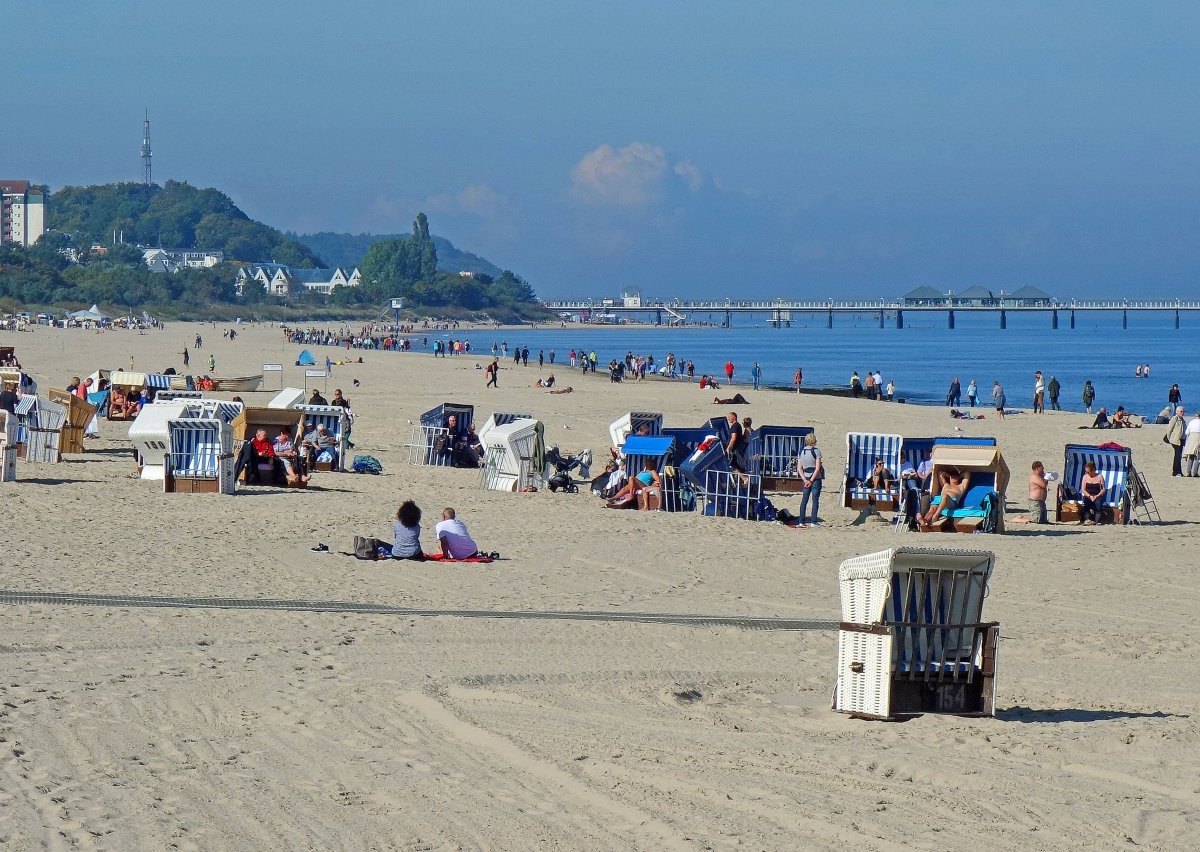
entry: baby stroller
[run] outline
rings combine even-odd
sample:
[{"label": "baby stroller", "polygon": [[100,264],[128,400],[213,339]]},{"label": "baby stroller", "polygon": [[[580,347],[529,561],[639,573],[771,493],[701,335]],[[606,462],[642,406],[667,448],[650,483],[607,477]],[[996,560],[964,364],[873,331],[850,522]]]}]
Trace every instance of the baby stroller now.
[{"label": "baby stroller", "polygon": [[545,453],[545,462],[554,468],[555,472],[547,481],[547,488],[552,492],[563,491],[567,493],[574,493],[578,492],[578,486],[572,481],[571,471],[582,466],[581,453],[579,456],[563,455],[557,446],[552,445]]}]

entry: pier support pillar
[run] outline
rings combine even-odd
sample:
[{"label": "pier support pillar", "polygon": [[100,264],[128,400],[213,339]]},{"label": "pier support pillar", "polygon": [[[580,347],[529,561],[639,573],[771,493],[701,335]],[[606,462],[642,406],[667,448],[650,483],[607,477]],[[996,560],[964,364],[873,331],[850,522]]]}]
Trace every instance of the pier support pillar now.
[{"label": "pier support pillar", "polygon": [[1180,327],[1180,313],[1177,308],[1174,313],[1174,327],[1177,331]]},{"label": "pier support pillar", "polygon": [[829,310],[827,314],[827,328],[832,330],[833,326],[833,311]]},{"label": "pier support pillar", "polygon": [[1128,323],[1127,310],[1123,310],[1122,315],[1122,326],[1123,330],[1128,328]]},{"label": "pier support pillar", "polygon": [[1007,326],[1006,315],[1006,311],[1002,308],[1000,311],[1000,329],[1005,330]]},{"label": "pier support pillar", "polygon": [[952,330],[955,328],[955,317],[953,309],[948,310],[948,328]]},{"label": "pier support pillar", "polygon": [[656,325],[660,326],[663,324],[662,319],[662,311],[657,309],[656,314]]},{"label": "pier support pillar", "polygon": [[883,330],[885,326],[885,312],[882,308],[879,313],[878,327]]},{"label": "pier support pillar", "polygon": [[896,315],[896,328],[899,330],[903,330],[904,326],[904,321],[903,314],[902,310],[897,310]]},{"label": "pier support pillar", "polygon": [[730,310],[726,310],[725,315],[725,323],[724,325],[727,329],[732,327],[732,314]]},{"label": "pier support pillar", "polygon": [[1075,331],[1076,325],[1076,318],[1075,311],[1073,308],[1070,313],[1070,329]]},{"label": "pier support pillar", "polygon": [[1058,314],[1055,309],[1052,313],[1052,329],[1057,330],[1059,327]]}]

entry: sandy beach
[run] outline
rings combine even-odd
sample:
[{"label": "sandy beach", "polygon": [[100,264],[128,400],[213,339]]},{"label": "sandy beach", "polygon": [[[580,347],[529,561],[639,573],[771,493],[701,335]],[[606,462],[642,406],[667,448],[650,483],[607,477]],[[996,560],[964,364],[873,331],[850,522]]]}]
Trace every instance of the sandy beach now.
[{"label": "sandy beach", "polygon": [[[283,609],[6,604],[0,630],[0,847],[8,849],[870,849],[1184,849],[1200,847],[1200,625],[1195,563],[1197,482],[1171,477],[1162,426],[1112,433],[1079,432],[1084,416],[1053,413],[958,423],[942,409],[746,389],[751,405],[736,410],[759,424],[813,424],[831,474],[821,503],[825,527],[807,530],[682,514],[606,511],[592,495],[481,491],[478,472],[408,465],[409,422],[441,401],[473,403],[480,423],[493,411],[530,411],[544,421],[547,443],[607,455],[607,424],[629,410],[663,411],[669,426],[690,426],[727,411],[694,385],[655,382],[616,384],[562,368],[555,374],[576,392],[553,396],[530,386],[542,373],[503,361],[498,390],[484,390],[483,358],[360,352],[365,363],[335,367],[327,389],[342,388],[356,410],[355,450],[381,460],[383,476],[317,473],[309,490],[245,489],[234,496],[162,494],[161,483],[136,481],[126,424],[101,422],[101,438],[60,465],[19,464],[17,482],[0,484],[4,513],[0,589],[18,592],[355,602],[412,611],[381,614]],[[1002,623],[996,719],[927,715],[902,724],[855,720],[829,710],[836,658],[835,630],[749,630],[732,623],[670,624],[620,620],[626,612],[838,621],[837,565],[845,558],[903,544],[990,549],[998,559],[984,616]],[[1115,439],[1130,445],[1154,492],[1164,524],[1126,527],[1011,526],[1004,536],[899,536],[883,524],[851,525],[857,514],[839,506],[847,430],[950,435],[957,424],[968,434],[997,436],[1012,472],[1009,512],[1025,508],[1025,479],[1034,458],[1061,472],[1064,443]],[[231,343],[215,327],[175,324],[147,334],[48,329],[3,336],[44,391],[99,368],[182,369],[180,353],[200,329],[206,345],[192,352],[193,370],[214,354],[219,375],[258,374],[263,363],[283,363],[285,384],[303,386],[297,352],[273,326],[245,326]],[[434,550],[433,525],[442,506],[454,506],[483,549],[504,556],[492,565],[357,561],[342,554],[356,533],[386,538],[401,499],[422,506],[425,550]],[[534,616],[611,613],[614,619]],[[775,500],[795,512],[799,496]]]}]

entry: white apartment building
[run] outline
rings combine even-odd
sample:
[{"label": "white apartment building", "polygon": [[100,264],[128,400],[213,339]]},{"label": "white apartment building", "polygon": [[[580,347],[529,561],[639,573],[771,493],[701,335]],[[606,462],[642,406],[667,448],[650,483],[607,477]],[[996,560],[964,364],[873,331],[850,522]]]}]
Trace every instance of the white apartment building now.
[{"label": "white apartment building", "polygon": [[14,243],[26,247],[33,245],[45,233],[45,200],[43,192],[40,187],[32,186],[28,180],[8,180],[0,179],[0,243]]},{"label": "white apartment building", "polygon": [[143,249],[143,259],[150,271],[174,272],[184,268],[210,268],[220,263],[225,259],[222,251],[197,251],[155,249]]}]

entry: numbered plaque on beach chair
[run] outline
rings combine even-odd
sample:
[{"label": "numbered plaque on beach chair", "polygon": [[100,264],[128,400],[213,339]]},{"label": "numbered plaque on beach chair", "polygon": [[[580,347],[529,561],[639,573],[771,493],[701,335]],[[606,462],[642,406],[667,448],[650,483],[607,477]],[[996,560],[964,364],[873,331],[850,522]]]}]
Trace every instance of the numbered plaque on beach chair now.
[{"label": "numbered plaque on beach chair", "polygon": [[217,419],[183,419],[168,421],[170,451],[165,460],[164,492],[169,493],[210,493],[231,494],[235,492],[233,443],[232,430],[229,424]]},{"label": "numbered plaque on beach chair", "polygon": [[891,720],[924,713],[945,713],[963,715],[994,715],[998,624],[981,620],[995,555],[985,551],[963,551],[902,547],[847,559],[838,569],[842,616],[839,632],[834,710],[865,718]]}]

